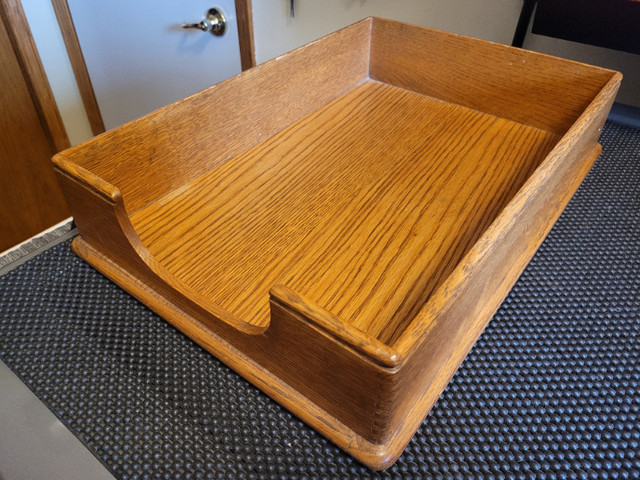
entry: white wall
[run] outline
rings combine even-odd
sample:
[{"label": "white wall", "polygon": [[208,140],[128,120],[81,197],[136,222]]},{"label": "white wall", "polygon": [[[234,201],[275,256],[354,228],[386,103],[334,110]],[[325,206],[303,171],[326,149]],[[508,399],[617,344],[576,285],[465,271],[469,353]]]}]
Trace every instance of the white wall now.
[{"label": "white wall", "polygon": [[[241,72],[239,44],[234,0],[67,0],[92,84],[105,127],[110,129],[145,115],[159,108],[184,98]],[[221,9],[227,19],[228,25],[223,36],[217,36],[194,29],[181,29],[182,21],[198,22],[212,5]]]},{"label": "white wall", "polygon": [[295,0],[295,15],[292,19],[289,14],[290,0],[252,0],[256,61],[260,63],[279,55],[368,16],[377,16],[452,32],[506,44],[511,43],[522,5],[521,0],[328,0],[321,1],[305,0]]},{"label": "white wall", "polygon": [[73,145],[83,142],[93,136],[72,69],[52,5],[50,0],[23,0],[22,5],[38,50],[49,82],[71,144]]}]

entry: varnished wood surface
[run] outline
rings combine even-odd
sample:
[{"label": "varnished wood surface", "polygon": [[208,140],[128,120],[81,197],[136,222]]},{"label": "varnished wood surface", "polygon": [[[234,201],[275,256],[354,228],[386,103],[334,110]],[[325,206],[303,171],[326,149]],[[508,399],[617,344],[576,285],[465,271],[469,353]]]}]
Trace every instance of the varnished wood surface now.
[{"label": "varnished wood surface", "polygon": [[371,59],[370,77],[488,113],[563,135],[611,78],[611,71],[520,49],[488,42],[475,42],[471,48],[468,38],[427,29],[417,29],[405,24],[380,19],[372,25]]},{"label": "varnished wood surface", "polygon": [[[230,366],[362,462],[374,468],[385,468],[395,461],[564,208],[600,151],[596,141],[620,82],[619,73],[380,19],[369,19],[249,71],[215,87],[56,156],[55,162],[82,236],[73,243],[76,252]],[[201,116],[203,109],[223,97],[233,99],[232,107]],[[440,48],[447,60],[433,59],[431,53]],[[446,78],[456,79],[447,91]]]},{"label": "varnished wood surface", "polygon": [[[122,193],[127,211],[132,213],[270,137],[287,126],[323,106],[366,78],[369,55],[370,20],[351,29],[342,30],[322,43],[314,42],[286,55],[252,68],[231,79],[226,80],[200,93],[158,110],[138,120],[99,136],[93,141],[68,151],[65,157],[117,187]],[[207,113],[195,116],[194,112]]]},{"label": "varnished wood surface", "polygon": [[437,286],[555,144],[556,135],[377,82],[367,82],[255,147],[167,195],[132,216],[133,225],[152,255],[179,279],[236,316],[259,326],[269,323],[269,289],[280,282],[363,332],[391,344]]},{"label": "varnished wood surface", "polygon": [[51,156],[57,151],[68,147],[69,143],[22,9],[19,1],[11,0],[0,3],[0,211],[0,252],[17,244],[67,218],[70,214],[50,161]]}]

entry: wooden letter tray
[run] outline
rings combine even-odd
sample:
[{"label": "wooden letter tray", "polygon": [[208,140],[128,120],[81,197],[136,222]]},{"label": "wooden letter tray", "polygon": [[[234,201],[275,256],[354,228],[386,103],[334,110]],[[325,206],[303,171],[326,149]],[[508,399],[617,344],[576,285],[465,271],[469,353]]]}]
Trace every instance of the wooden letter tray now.
[{"label": "wooden letter tray", "polygon": [[366,465],[380,470],[395,462],[599,155],[599,134],[620,83],[620,73],[491,43],[376,18],[362,21],[57,155],[53,160],[81,235],[72,243],[76,253],[281,404]]}]

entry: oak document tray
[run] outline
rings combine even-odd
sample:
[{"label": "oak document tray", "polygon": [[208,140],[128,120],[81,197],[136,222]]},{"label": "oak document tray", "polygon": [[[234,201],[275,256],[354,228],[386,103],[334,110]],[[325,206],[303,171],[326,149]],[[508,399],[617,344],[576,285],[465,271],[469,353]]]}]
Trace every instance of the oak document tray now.
[{"label": "oak document tray", "polygon": [[80,232],[73,245],[79,255],[343,449],[373,468],[385,468],[395,461],[560,214],[599,153],[598,137],[622,76],[615,72],[494,44],[380,19],[367,19],[56,156],[54,161]]}]

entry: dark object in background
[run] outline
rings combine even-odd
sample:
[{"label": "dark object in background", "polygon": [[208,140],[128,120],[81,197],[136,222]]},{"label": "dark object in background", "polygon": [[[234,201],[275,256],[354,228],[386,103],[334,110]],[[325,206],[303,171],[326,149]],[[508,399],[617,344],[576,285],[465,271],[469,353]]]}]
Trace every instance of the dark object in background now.
[{"label": "dark object in background", "polygon": [[532,33],[634,53],[640,55],[640,0],[538,0],[532,31]]}]

